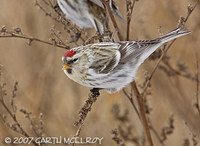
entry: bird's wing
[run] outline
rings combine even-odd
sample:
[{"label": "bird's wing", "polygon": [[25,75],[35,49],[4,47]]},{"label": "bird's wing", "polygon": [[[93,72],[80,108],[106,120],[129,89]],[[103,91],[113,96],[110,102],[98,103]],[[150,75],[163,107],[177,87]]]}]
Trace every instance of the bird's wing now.
[{"label": "bird's wing", "polygon": [[131,60],[129,59],[135,59],[133,58],[137,59],[139,58],[143,55],[144,55],[143,57],[146,59],[149,55],[155,51],[155,49],[153,49],[157,46],[156,45],[160,43],[160,39],[153,39],[155,40],[150,40],[134,41],[130,42],[130,41],[125,42],[121,42],[120,45],[121,45],[119,49],[121,56],[120,63],[125,63],[129,61]]},{"label": "bird's wing", "polygon": [[104,8],[104,6],[100,0],[88,0],[90,1],[103,8]]},{"label": "bird's wing", "polygon": [[110,0],[110,7],[113,13],[117,16],[125,23],[126,23],[126,21],[123,17],[119,11],[119,10],[116,4],[113,0]]},{"label": "bird's wing", "polygon": [[[111,10],[113,13],[114,14],[118,17],[125,23],[126,23],[126,21],[123,17],[119,11],[119,10],[116,4],[113,0],[110,0],[110,3],[109,3]],[[88,0],[90,1],[103,8],[104,8],[104,6],[101,1],[102,0]]]},{"label": "bird's wing", "polygon": [[[93,25],[97,31],[101,34],[103,34],[103,33],[106,27],[107,29],[108,27],[108,18],[106,14],[106,11],[105,11],[102,3],[101,2],[100,0],[90,0],[90,4],[88,5],[90,13],[92,14],[90,18],[89,16],[90,21],[94,24]],[[102,5],[101,7],[101,3]]]},{"label": "bird's wing", "polygon": [[94,70],[97,73],[107,74],[108,73],[114,69],[118,64],[120,60],[120,53],[118,49],[119,48],[119,44],[117,43],[107,42],[102,43],[94,44],[91,46],[90,47],[92,54],[90,53],[89,59],[91,59],[91,63],[92,62],[89,67],[89,68]]},{"label": "bird's wing", "polygon": [[133,60],[134,59],[136,60],[142,57],[143,58],[145,58],[141,60],[145,60],[155,49],[154,49],[156,45],[160,43],[160,39],[157,39],[153,40],[134,41],[120,42],[121,43],[104,42],[100,43],[91,45],[90,48],[91,52],[87,54],[90,54],[89,59],[91,59],[92,65],[91,63],[89,68],[93,69],[96,73],[99,73],[106,74],[110,72],[116,67],[120,64],[124,64]]},{"label": "bird's wing", "polygon": [[120,63],[125,63],[131,60],[136,59],[140,59],[139,62],[140,63],[141,63],[147,58],[159,47],[163,44],[176,38],[186,35],[190,33],[190,31],[180,31],[184,28],[181,26],[158,38],[151,40],[133,41],[126,42],[122,42],[120,43],[121,45],[119,49],[119,50],[121,54],[121,58]]}]

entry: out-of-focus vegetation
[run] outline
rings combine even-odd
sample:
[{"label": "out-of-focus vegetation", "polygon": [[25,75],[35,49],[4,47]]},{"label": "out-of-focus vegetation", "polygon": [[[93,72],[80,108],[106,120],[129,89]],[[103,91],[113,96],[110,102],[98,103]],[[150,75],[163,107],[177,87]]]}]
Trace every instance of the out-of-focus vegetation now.
[{"label": "out-of-focus vegetation", "polygon": [[[77,127],[74,127],[74,123],[78,118],[78,113],[88,96],[90,89],[82,86],[72,81],[63,73],[62,68],[61,57],[66,50],[57,46],[49,45],[35,41],[25,40],[13,37],[1,37],[2,33],[0,35],[0,58],[1,74],[0,78],[1,82],[1,94],[5,91],[7,95],[4,95],[4,101],[10,110],[15,113],[17,120],[30,136],[36,135],[72,137],[77,132]],[[200,5],[199,3],[185,25],[185,29],[193,31],[190,35],[178,39],[169,50],[151,80],[151,87],[147,89],[145,97],[145,105],[151,133],[153,140],[155,146],[163,145],[170,146],[183,146],[195,145],[195,142],[199,142],[200,136],[200,114],[198,110],[197,96],[200,96],[197,79],[200,68],[197,67],[200,61],[200,44],[199,40],[200,36]],[[81,130],[81,137],[104,137],[102,146],[116,145],[117,140],[120,144],[131,145],[147,145],[147,141],[144,142],[144,134],[141,122],[124,93],[122,91],[111,95],[102,90],[101,95],[94,104]],[[76,34],[80,29],[69,24],[67,29],[61,23],[54,20],[43,12],[38,6],[35,6],[35,0],[1,0],[0,9],[0,27],[8,31],[13,31],[20,35],[24,34],[53,43],[62,39],[59,45],[66,45],[70,47],[74,47],[82,44],[95,34],[95,29],[81,30],[82,36],[77,42],[73,42]],[[196,1],[192,0],[154,0],[144,1],[140,0],[135,3],[130,29],[130,40],[152,39],[177,27],[178,22],[181,16],[187,16],[189,4],[194,5]],[[0,138],[2,145],[5,137],[20,137],[20,134],[12,130],[12,124],[17,124],[11,117],[2,104],[0,104],[0,113],[1,117],[0,128]],[[158,52],[145,61],[137,73],[136,82],[142,92],[142,86],[145,80],[152,71],[162,52],[158,50]],[[115,0],[122,14],[126,19],[126,1]],[[56,17],[56,12],[45,4],[42,0],[38,1],[46,11]],[[115,18],[124,38],[125,36],[126,24]],[[36,134],[33,129],[34,125],[40,126],[35,128],[37,130]],[[126,87],[127,93],[131,92],[130,87]],[[111,29],[113,30],[112,24],[110,21]],[[115,35],[116,41],[118,40],[117,35]],[[13,101],[15,105],[11,105]]]}]

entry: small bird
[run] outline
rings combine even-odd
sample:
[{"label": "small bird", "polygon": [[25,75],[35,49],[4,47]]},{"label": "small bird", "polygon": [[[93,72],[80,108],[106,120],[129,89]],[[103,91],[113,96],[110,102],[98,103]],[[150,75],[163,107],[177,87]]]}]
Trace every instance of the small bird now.
[{"label": "small bird", "polygon": [[158,38],[151,40],[128,41],[116,42],[102,42],[94,44],[91,44],[84,46],[77,47],[69,50],[62,56],[62,61],[64,65],[63,68],[65,74],[71,79],[80,84],[84,86],[102,89],[106,89],[108,93],[113,93],[120,90],[126,86],[134,80],[137,71],[139,67],[144,61],[146,59],[159,47],[163,44],[176,38],[186,35],[190,33],[190,31],[181,31],[184,27],[178,27],[178,28]]},{"label": "small bird", "polygon": [[[58,5],[63,13],[65,14],[68,19],[69,19],[74,23],[81,28],[90,28],[94,27],[100,34],[103,34],[104,30],[108,28],[108,19],[104,6],[101,1],[102,0],[57,0]],[[125,22],[125,20],[119,12],[117,7],[113,0],[110,0],[110,7],[114,15],[115,14],[116,15]]]}]

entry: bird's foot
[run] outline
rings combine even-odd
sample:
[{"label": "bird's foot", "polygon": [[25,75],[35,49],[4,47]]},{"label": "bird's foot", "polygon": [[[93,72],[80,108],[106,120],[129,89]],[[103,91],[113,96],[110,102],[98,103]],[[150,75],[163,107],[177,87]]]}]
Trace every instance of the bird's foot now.
[{"label": "bird's foot", "polygon": [[102,89],[100,88],[94,88],[89,91],[93,92],[91,93],[97,97],[101,94],[100,93],[99,91]]}]

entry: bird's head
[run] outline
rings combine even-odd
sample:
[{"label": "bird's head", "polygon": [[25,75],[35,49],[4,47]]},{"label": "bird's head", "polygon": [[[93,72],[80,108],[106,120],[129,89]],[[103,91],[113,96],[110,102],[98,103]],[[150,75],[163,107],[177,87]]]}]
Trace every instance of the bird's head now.
[{"label": "bird's head", "polygon": [[75,56],[76,52],[73,50],[68,50],[62,57],[62,61],[64,65],[62,69],[65,70],[71,69],[69,68],[79,59],[75,57],[76,55]]}]

